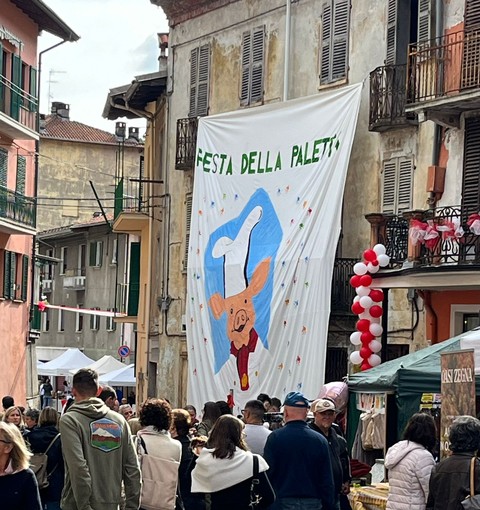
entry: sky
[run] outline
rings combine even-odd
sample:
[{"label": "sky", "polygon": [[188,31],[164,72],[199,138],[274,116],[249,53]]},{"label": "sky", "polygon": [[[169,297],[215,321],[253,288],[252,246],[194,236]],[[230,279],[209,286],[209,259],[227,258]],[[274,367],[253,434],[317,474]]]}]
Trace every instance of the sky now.
[{"label": "sky", "polygon": [[[53,101],[59,101],[70,105],[70,119],[111,132],[115,130],[115,121],[103,120],[102,113],[109,89],[128,84],[138,75],[154,72],[158,70],[158,51],[157,32],[168,32],[168,24],[162,10],[147,0],[43,0],[80,38],[79,41],[62,45],[43,54],[42,61],[40,100],[40,113],[49,113],[49,105]],[[61,40],[44,32],[39,40],[39,51],[47,49]],[[144,130],[146,121],[140,120],[117,119],[127,122],[127,126],[137,126]]]}]

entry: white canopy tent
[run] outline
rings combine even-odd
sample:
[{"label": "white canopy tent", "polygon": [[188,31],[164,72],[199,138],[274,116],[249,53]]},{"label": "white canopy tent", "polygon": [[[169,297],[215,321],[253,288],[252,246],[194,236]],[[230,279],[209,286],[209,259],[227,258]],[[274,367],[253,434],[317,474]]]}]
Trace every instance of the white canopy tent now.
[{"label": "white canopy tent", "polygon": [[113,386],[135,386],[136,382],[134,364],[131,364],[125,367],[105,374],[99,377],[99,383],[101,384]]},{"label": "white canopy tent", "polygon": [[80,368],[88,368],[96,371],[100,375],[102,375],[114,371],[125,368],[125,364],[122,363],[113,357],[109,355],[104,355],[103,357],[91,364],[87,366],[83,366],[72,370],[70,370],[70,375],[74,375]]},{"label": "white canopy tent", "polygon": [[70,376],[70,370],[82,368],[93,363],[95,361],[85,355],[77,348],[71,348],[66,350],[63,354],[49,362],[37,364],[37,371],[39,376]]}]

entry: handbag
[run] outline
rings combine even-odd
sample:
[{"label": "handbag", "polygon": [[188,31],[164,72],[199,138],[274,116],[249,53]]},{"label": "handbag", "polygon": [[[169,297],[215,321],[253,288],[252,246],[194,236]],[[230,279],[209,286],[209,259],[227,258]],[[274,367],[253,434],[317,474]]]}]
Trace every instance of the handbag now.
[{"label": "handbag", "polygon": [[45,489],[49,484],[49,479],[50,475],[54,472],[58,464],[54,468],[50,473],[47,473],[47,468],[48,458],[47,454],[50,449],[54,443],[60,435],[59,432],[52,440],[44,453],[34,453],[30,459],[30,468],[34,473],[37,480],[38,485],[39,489]]},{"label": "handbag", "polygon": [[263,474],[263,482],[259,477],[259,463],[257,455],[253,454],[253,475],[250,492],[250,508],[258,510],[267,510],[275,500],[275,493],[266,473],[265,471]]},{"label": "handbag", "polygon": [[176,506],[179,462],[161,458],[148,454],[145,443],[142,437],[138,435],[138,441],[142,448],[137,450],[140,462],[142,477],[141,500],[140,507],[145,510],[174,510]]},{"label": "handbag", "polygon": [[476,456],[473,456],[470,463],[470,493],[461,503],[461,504],[465,510],[480,510],[480,494],[475,495],[475,470]]}]

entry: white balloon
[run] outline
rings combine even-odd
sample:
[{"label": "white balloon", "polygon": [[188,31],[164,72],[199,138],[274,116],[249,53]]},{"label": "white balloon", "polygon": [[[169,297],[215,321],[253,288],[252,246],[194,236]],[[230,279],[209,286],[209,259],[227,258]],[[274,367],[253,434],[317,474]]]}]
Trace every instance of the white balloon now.
[{"label": "white balloon", "polygon": [[369,309],[372,305],[373,304],[373,300],[367,295],[366,296],[362,296],[359,301],[361,306],[365,309]]},{"label": "white balloon", "polygon": [[361,276],[366,274],[367,272],[367,266],[362,262],[358,262],[353,266],[353,270],[355,274]]},{"label": "white balloon", "polygon": [[372,340],[369,344],[369,346],[370,350],[374,353],[378,353],[381,350],[382,346],[381,342],[377,340]]},{"label": "white balloon", "polygon": [[373,367],[377,366],[381,363],[381,359],[379,355],[375,354],[372,354],[368,359],[368,363]]},{"label": "white balloon", "polygon": [[359,297],[358,295],[354,297],[353,302],[354,303],[358,302],[360,299],[360,295]]},{"label": "white balloon", "polygon": [[360,353],[357,349],[356,351],[353,351],[350,355],[350,360],[352,364],[357,365],[361,364],[363,361],[363,360],[360,355]]},{"label": "white balloon", "polygon": [[361,319],[373,320],[373,319],[368,311],[366,311],[362,313],[357,316]]},{"label": "white balloon", "polygon": [[383,267],[389,266],[388,265],[390,261],[390,257],[389,256],[385,254],[382,254],[377,257],[377,258],[380,266]]},{"label": "white balloon", "polygon": [[370,333],[376,337],[378,337],[382,335],[383,331],[383,329],[381,325],[377,323],[371,323],[369,329]]},{"label": "white balloon", "polygon": [[350,336],[350,341],[352,344],[356,346],[361,344],[361,332],[357,331],[354,331]]},{"label": "white balloon", "polygon": [[360,286],[356,288],[356,291],[357,295],[361,297],[366,296],[370,293],[370,287]]},{"label": "white balloon", "polygon": [[370,274],[374,274],[378,272],[380,268],[380,265],[373,265],[370,261],[367,265],[367,269]]},{"label": "white balloon", "polygon": [[373,249],[377,255],[378,258],[378,255],[382,255],[386,253],[386,249],[384,245],[382,244],[378,244],[374,246]]}]

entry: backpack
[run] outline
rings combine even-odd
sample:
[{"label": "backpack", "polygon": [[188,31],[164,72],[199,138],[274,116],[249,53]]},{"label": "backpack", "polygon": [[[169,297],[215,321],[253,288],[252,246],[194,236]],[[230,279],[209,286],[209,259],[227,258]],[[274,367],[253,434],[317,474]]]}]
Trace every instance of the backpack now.
[{"label": "backpack", "polygon": [[174,510],[176,505],[179,462],[148,455],[145,443],[142,437],[138,435],[137,449],[140,462],[142,477],[141,500],[140,507],[145,510]]},{"label": "backpack", "polygon": [[44,489],[48,487],[49,483],[49,477],[55,470],[57,466],[49,473],[47,473],[47,468],[48,458],[47,454],[50,449],[56,440],[61,436],[59,432],[52,440],[44,453],[34,453],[30,459],[30,468],[34,473],[36,477],[39,489]]}]

